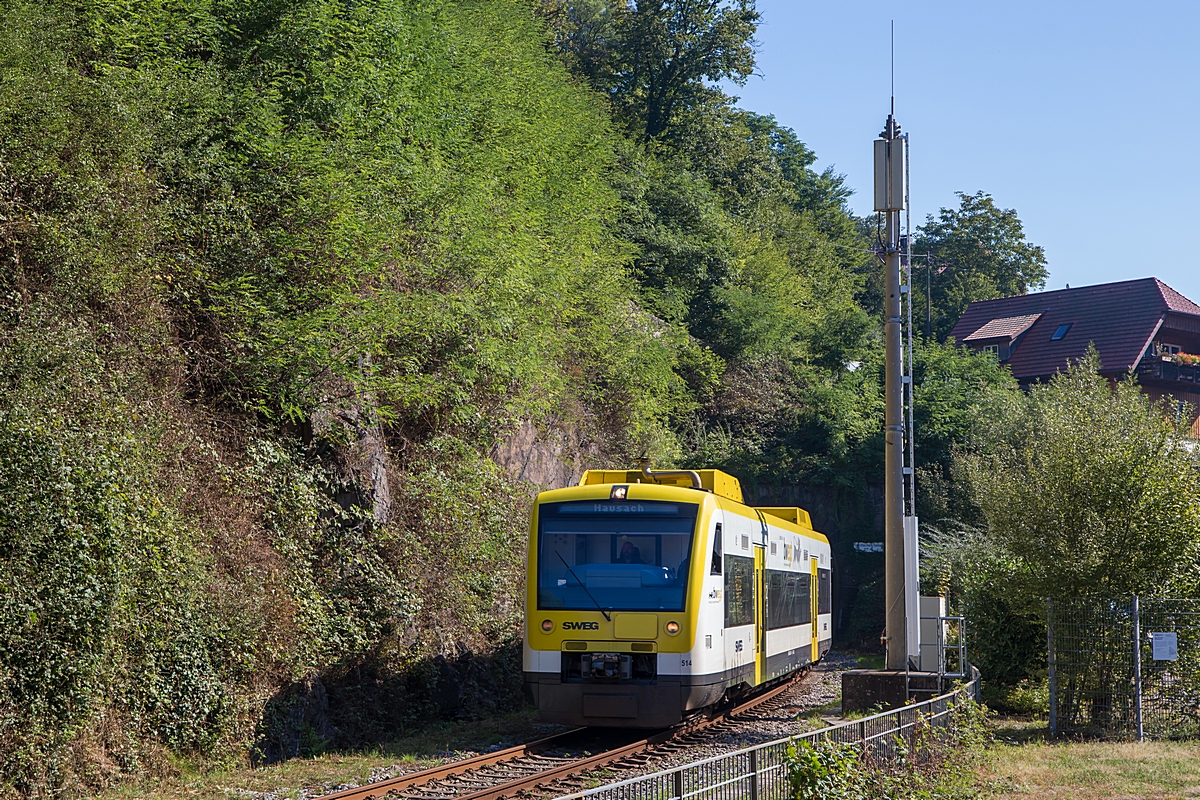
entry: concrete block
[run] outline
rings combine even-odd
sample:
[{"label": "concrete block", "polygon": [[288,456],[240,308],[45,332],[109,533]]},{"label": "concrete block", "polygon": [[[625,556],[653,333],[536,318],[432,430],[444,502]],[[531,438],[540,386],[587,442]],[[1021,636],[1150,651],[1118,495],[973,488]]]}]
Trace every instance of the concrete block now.
[{"label": "concrete block", "polygon": [[842,674],[842,713],[863,712],[878,706],[884,711],[905,705],[911,697],[919,701],[929,699],[937,695],[939,688],[939,678],[936,673],[883,670],[851,670]]}]

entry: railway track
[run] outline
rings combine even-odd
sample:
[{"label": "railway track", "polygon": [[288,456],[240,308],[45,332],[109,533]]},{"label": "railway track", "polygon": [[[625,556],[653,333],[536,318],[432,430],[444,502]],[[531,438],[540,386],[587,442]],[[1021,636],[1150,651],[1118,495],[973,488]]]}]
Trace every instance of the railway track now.
[{"label": "railway track", "polygon": [[582,786],[577,777],[602,768],[625,768],[645,766],[655,755],[672,755],[702,742],[705,734],[720,731],[784,704],[782,696],[805,675],[807,671],[710,718],[699,718],[681,726],[653,733],[635,740],[611,744],[614,733],[578,728],[525,744],[323,796],[316,800],[363,800],[393,797],[408,800],[497,800],[539,788],[561,787],[570,791]]}]

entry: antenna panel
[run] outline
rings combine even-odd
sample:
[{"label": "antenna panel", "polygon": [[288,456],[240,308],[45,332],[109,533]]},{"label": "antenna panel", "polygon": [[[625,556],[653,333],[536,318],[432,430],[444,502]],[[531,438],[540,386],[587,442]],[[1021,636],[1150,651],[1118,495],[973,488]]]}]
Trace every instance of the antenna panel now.
[{"label": "antenna panel", "polygon": [[904,210],[906,193],[906,151],[904,138],[897,138],[892,140],[880,139],[874,140],[874,210],[883,212]]}]

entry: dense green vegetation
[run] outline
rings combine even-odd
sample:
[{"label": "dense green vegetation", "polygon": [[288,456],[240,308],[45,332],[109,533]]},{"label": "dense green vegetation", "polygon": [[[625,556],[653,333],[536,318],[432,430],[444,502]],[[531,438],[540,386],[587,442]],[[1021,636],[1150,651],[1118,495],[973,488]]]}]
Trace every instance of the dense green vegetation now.
[{"label": "dense green vegetation", "polygon": [[927,582],[952,593],[973,624],[973,657],[999,701],[1022,707],[1047,701],[1037,697],[1037,682],[1046,678],[1046,597],[1195,597],[1200,556],[1200,467],[1186,434],[1189,419],[1164,402],[1152,402],[1130,378],[1113,386],[1098,373],[1099,359],[1093,350],[1088,357],[1031,391],[999,396],[963,439],[952,460],[960,519],[947,525],[926,553]]},{"label": "dense green vegetation", "polygon": [[[2,411],[4,588],[0,590],[0,756],[3,774],[19,790],[104,779],[73,768],[70,747],[132,772],[152,741],[174,750],[238,754],[260,737],[264,702],[305,676],[365,669],[385,677],[431,657],[484,649],[514,636],[524,495],[484,454],[515,419],[563,417],[602,442],[609,457],[673,450],[668,418],[689,402],[675,365],[696,347],[636,307],[617,229],[618,198],[609,181],[619,141],[597,98],[578,90],[545,50],[538,23],[527,9],[499,4],[198,3],[188,5],[22,4],[7,7],[0,36],[5,296]],[[431,712],[411,701],[390,724]]]},{"label": "dense green vegetation", "polygon": [[[872,225],[848,212],[848,191],[789,128],[738,107],[712,83],[750,75],[757,13],[751,1],[653,4],[414,0],[13,1],[0,8],[0,586],[0,794],[82,793],[138,773],[169,769],[177,756],[235,761],[384,739],[415,718],[480,712],[517,702],[514,659],[525,518],[531,491],[488,457],[521,423],[532,423],[577,468],[653,456],[658,462],[725,467],[752,483],[835,486],[854,502],[879,472],[881,391]],[[1012,392],[1011,379],[987,360],[932,342],[919,348],[920,458],[927,464],[930,513],[952,513],[951,453],[972,427],[973,407]],[[928,228],[929,251],[969,260],[955,233],[960,212],[977,227],[999,213],[999,235],[1021,240],[1017,217],[974,195]],[[1039,284],[1040,276],[1003,260],[986,278],[947,293],[950,303]],[[328,720],[304,716],[316,679],[329,691]]]}]

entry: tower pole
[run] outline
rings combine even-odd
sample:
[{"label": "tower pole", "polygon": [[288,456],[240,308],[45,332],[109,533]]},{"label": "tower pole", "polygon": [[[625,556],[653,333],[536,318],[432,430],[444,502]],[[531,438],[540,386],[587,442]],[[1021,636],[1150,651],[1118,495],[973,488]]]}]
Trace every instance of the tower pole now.
[{"label": "tower pole", "polygon": [[904,143],[893,114],[889,114],[885,128],[876,144],[876,209],[885,214],[886,241],[883,255],[886,275],[885,344],[885,571],[886,667],[894,671],[908,668],[904,518],[905,514],[904,471],[903,371],[900,256],[900,211],[904,208],[905,186]]}]

